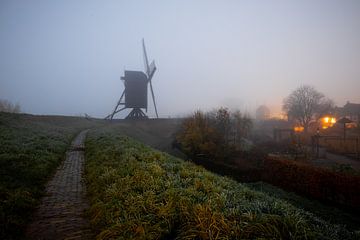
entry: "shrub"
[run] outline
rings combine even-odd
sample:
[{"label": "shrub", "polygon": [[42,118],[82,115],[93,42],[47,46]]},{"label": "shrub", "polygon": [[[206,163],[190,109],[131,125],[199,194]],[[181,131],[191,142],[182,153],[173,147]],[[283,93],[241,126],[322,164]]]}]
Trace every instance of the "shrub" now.
[{"label": "shrub", "polygon": [[264,161],[264,170],[262,176],[263,180],[281,187],[290,191],[293,191],[306,196],[321,200],[343,205],[359,212],[360,200],[360,176],[356,176],[334,172],[330,170],[315,167],[284,159],[266,158]]},{"label": "shrub", "polygon": [[204,157],[219,161],[229,160],[235,151],[240,149],[244,141],[243,137],[247,136],[252,127],[252,120],[247,116],[242,114],[238,111],[232,113],[225,108],[221,108],[211,112],[205,113],[198,111],[183,120],[181,127],[177,134],[176,139],[181,149],[189,156],[193,158]]},{"label": "shrub", "polygon": [[191,117],[184,119],[180,130],[177,135],[177,141],[179,142],[182,149],[185,153],[193,157],[204,155],[211,157],[215,157],[219,155],[219,151],[222,151],[224,143],[222,137],[210,120],[210,118],[200,111],[196,111]]}]

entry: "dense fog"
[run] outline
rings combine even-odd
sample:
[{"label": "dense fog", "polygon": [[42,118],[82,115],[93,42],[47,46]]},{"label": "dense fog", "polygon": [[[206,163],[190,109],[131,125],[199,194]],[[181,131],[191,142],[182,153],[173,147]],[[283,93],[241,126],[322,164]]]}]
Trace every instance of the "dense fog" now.
[{"label": "dense fog", "polygon": [[[103,117],[111,113],[124,88],[121,78],[126,70],[144,70],[141,39],[145,39],[149,60],[154,59],[158,69],[153,78],[153,85],[160,117],[181,116],[198,109],[208,110],[222,106],[254,114],[256,107],[266,105],[274,117],[280,114],[283,100],[291,91],[304,84],[313,86],[340,106],[348,102],[360,102],[360,1],[354,1],[224,1],[106,1],[9,1],[0,2],[0,98],[20,105],[23,112],[38,114],[78,115],[86,113],[96,117]],[[153,105],[149,104],[149,116],[154,117]]]}]

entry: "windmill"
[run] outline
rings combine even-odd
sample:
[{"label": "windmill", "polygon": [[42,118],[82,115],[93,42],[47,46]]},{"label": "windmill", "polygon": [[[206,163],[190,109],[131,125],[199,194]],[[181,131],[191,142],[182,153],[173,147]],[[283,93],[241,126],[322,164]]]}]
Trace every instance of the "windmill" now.
[{"label": "windmill", "polygon": [[131,71],[125,70],[124,75],[121,79],[124,80],[124,84],[125,88],[112,113],[108,115],[105,119],[113,119],[114,115],[126,109],[132,109],[125,119],[147,119],[148,117],[143,111],[144,108],[147,113],[148,106],[147,97],[148,84],[150,85],[150,89],[157,119],[158,115],[155,99],[155,97],[152,85],[152,79],[156,70],[154,59],[149,66],[145,45],[144,39],[142,39],[143,54],[145,69],[145,73],[140,71]]}]

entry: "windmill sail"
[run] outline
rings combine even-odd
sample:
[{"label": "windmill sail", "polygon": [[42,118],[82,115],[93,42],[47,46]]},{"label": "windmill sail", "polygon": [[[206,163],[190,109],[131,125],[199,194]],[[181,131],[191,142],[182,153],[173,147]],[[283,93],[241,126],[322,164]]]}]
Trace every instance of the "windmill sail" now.
[{"label": "windmill sail", "polygon": [[146,51],[144,39],[142,39],[143,52],[143,56],[144,60],[145,71],[148,76],[150,75],[150,70],[149,66],[148,59]]},{"label": "windmill sail", "polygon": [[154,60],[153,60],[150,65],[149,68],[149,76],[153,75],[156,69],[155,62]]},{"label": "windmill sail", "polygon": [[155,100],[155,96],[153,90],[152,84],[150,80],[150,87],[153,100],[154,107],[155,109],[156,116],[158,119],[158,114],[156,105]]},{"label": "windmill sail", "polygon": [[144,59],[145,69],[146,72],[148,77],[148,81],[150,84],[150,88],[152,96],[154,107],[157,119],[158,117],[157,107],[156,105],[155,96],[152,85],[152,81],[151,81],[154,74],[156,70],[155,61],[153,60],[149,66],[149,64],[147,55],[145,45],[144,39],[142,39],[143,49],[143,55]]}]

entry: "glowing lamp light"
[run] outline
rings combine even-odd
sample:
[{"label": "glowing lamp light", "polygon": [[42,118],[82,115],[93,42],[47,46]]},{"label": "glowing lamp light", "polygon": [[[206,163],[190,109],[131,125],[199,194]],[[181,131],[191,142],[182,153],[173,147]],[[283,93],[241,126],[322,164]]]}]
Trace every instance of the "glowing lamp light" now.
[{"label": "glowing lamp light", "polygon": [[322,124],[322,129],[326,129],[333,126],[336,122],[336,118],[327,116],[325,118],[324,116],[321,120]]},{"label": "glowing lamp light", "polygon": [[304,129],[304,127],[300,126],[295,126],[294,129],[294,131],[298,133],[303,131]]}]

